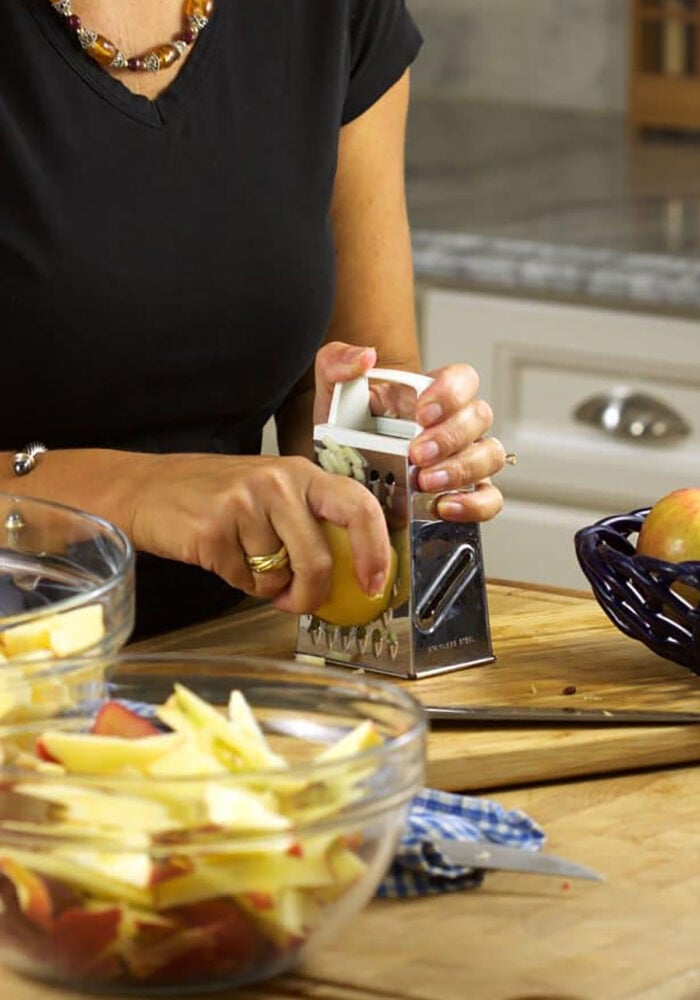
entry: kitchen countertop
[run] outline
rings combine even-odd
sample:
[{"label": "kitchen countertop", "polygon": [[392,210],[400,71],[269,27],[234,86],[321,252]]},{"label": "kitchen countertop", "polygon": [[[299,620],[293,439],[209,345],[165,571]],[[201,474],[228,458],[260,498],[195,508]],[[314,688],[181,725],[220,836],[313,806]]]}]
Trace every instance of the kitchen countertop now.
[{"label": "kitchen countertop", "polygon": [[[588,592],[559,590],[525,584],[488,582],[488,609],[496,662],[412,681],[393,679],[425,704],[452,706],[456,704],[575,708],[700,710],[700,676],[658,656],[616,628]],[[645,767],[697,762],[700,758],[700,726],[677,726],[571,726],[566,718],[561,726],[497,725],[486,723],[468,727],[435,726],[428,738],[428,784],[444,790],[487,790],[508,785],[567,779]],[[295,647],[297,620],[264,603],[254,602],[247,609],[138,644],[138,649],[166,651],[195,649],[288,657]],[[563,695],[566,688],[574,688],[574,694]]]},{"label": "kitchen countertop", "polygon": [[[507,784],[492,792],[504,807],[525,810],[547,831],[547,850],[599,870],[606,881],[590,883],[503,872],[488,873],[480,890],[401,900],[374,900],[340,933],[291,974],[249,989],[192,995],[192,1000],[220,996],[222,1000],[502,1000],[527,997],[554,1000],[691,1000],[699,991],[700,883],[697,861],[700,845],[700,767],[649,768],[582,779],[580,770],[563,776],[569,779],[515,787],[523,778],[514,756]],[[558,652],[567,646],[570,662],[598,663],[601,650],[614,642],[640,664],[640,697],[667,699],[675,687],[666,683],[650,685],[643,674],[653,655],[615,629],[598,608],[599,628],[588,619],[595,606],[589,598],[522,586],[489,584],[494,642],[506,672],[518,662],[518,651],[559,659]],[[270,607],[255,607],[140,644],[146,650],[204,649],[227,652],[288,655],[294,643],[294,620]],[[17,977],[0,965],[0,996],[5,1000],[78,1000],[79,994]],[[571,729],[554,728],[548,758],[564,754],[578,739]],[[473,755],[484,729],[452,731],[453,741]],[[543,607],[550,629],[523,627],[522,616]],[[692,760],[697,761],[698,727],[686,727],[685,739],[697,745]],[[614,770],[630,765],[620,743]],[[436,758],[435,732],[429,745],[429,768]],[[639,729],[639,745],[654,737],[648,728]],[[693,675],[673,667],[682,685]],[[662,727],[672,739],[681,727]],[[115,990],[114,1000],[127,1000],[126,992]],[[424,689],[425,681],[415,681],[410,690]],[[578,757],[585,761],[586,750],[578,743]]]},{"label": "kitchen countertop", "polygon": [[697,315],[700,311],[700,137],[674,134],[631,136],[622,117],[417,95],[412,100],[407,139],[407,192],[413,236],[416,278],[423,283],[445,283],[557,298],[580,298],[624,306]]}]

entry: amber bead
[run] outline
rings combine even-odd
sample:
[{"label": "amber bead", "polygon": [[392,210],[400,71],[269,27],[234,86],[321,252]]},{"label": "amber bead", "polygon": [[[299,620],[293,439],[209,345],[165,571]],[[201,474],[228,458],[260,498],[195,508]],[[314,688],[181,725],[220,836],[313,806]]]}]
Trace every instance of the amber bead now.
[{"label": "amber bead", "polygon": [[117,54],[117,47],[107,39],[100,35],[98,35],[94,42],[86,48],[86,52],[101,66],[106,68],[110,66]]},{"label": "amber bead", "polygon": [[160,69],[166,68],[172,65],[180,56],[179,50],[172,44],[164,44],[152,50],[154,55],[158,58]]},{"label": "amber bead", "polygon": [[184,13],[186,18],[197,16],[202,17],[208,20],[211,16],[213,12],[214,4],[213,0],[185,0]]}]

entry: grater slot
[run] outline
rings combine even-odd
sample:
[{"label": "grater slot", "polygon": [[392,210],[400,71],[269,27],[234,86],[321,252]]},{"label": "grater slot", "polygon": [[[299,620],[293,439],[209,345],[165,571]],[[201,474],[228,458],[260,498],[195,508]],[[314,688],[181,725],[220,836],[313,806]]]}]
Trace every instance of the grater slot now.
[{"label": "grater slot", "polygon": [[459,545],[434,579],[417,604],[414,616],[415,625],[422,632],[432,632],[440,623],[441,619],[464,589],[471,581],[478,568],[477,550],[469,543]]}]

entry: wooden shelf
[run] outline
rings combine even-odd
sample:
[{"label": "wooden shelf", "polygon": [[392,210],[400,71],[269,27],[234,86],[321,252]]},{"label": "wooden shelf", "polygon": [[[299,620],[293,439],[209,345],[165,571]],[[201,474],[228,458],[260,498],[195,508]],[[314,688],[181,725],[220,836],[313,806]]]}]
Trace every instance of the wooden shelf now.
[{"label": "wooden shelf", "polygon": [[633,129],[664,128],[691,131],[700,130],[700,0],[630,0],[631,29],[630,34],[630,124]]}]

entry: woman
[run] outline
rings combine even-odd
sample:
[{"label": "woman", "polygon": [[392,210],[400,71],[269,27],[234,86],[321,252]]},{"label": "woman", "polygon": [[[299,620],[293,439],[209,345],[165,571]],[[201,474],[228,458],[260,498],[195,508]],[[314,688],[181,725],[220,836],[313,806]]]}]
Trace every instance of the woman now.
[{"label": "woman", "polygon": [[[349,526],[359,579],[368,592],[380,591],[388,566],[388,538],[379,505],[362,485],[327,474],[307,460],[312,423],[326,418],[332,383],[358,376],[373,366],[420,369],[414,326],[411,258],[403,182],[403,157],[409,69],[421,40],[401,0],[184,0],[118,0],[0,0],[4,23],[0,39],[0,294],[5,370],[0,437],[0,488],[69,503],[108,518],[129,533],[139,554],[137,603],[140,634],[185,624],[231,605],[241,592],[274,599],[277,608],[296,613],[313,610],[326,595],[331,560],[317,522],[323,518]],[[501,443],[485,437],[493,418],[469,366],[445,368],[418,401],[417,418],[425,430],[411,445],[422,488],[430,492],[478,488],[445,496],[438,511],[451,520],[487,520],[499,511],[502,497],[487,479],[504,465]],[[12,475],[12,455],[34,439],[49,447],[25,479]],[[274,413],[283,457],[260,457],[261,428]],[[276,553],[285,545],[290,559],[262,573],[251,558]],[[403,403],[380,397],[376,405],[395,408]]]}]

